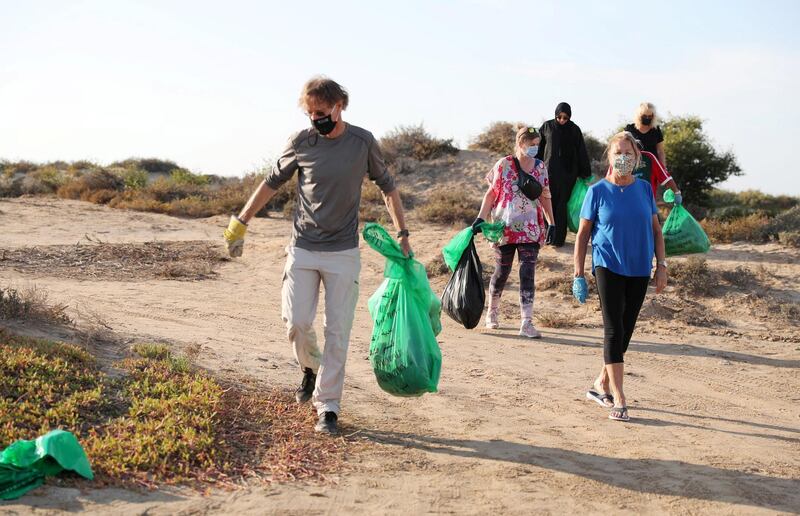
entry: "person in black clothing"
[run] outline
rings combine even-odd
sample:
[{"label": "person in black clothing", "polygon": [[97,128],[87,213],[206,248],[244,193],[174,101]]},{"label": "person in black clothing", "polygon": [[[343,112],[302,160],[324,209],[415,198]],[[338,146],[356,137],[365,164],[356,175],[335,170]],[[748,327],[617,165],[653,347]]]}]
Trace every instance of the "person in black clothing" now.
[{"label": "person in black clothing", "polygon": [[571,119],[571,107],[565,101],[557,105],[554,119],[545,122],[540,129],[541,140],[536,158],[545,161],[549,176],[555,225],[548,227],[546,243],[558,247],[563,246],[567,230],[567,204],[577,177],[588,178],[591,174],[590,162],[581,129]]},{"label": "person in black clothing", "polygon": [[664,139],[663,134],[659,126],[657,125],[658,119],[655,107],[652,103],[646,102],[642,102],[638,107],[634,117],[634,123],[629,124],[625,127],[625,131],[632,133],[635,138],[641,143],[642,150],[649,152],[656,156],[663,168],[667,169],[667,166],[664,147]]}]

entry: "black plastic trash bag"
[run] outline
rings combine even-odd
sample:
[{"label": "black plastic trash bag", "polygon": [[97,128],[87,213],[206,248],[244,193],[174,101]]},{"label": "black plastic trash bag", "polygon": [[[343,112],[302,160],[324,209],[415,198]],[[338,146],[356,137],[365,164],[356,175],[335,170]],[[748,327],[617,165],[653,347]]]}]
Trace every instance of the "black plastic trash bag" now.
[{"label": "black plastic trash bag", "polygon": [[[461,254],[454,271],[444,290],[441,298],[443,311],[456,321],[468,329],[472,329],[479,324],[485,304],[485,290],[482,278],[482,266],[475,247],[471,228],[467,228],[456,236],[446,248],[452,251],[453,245],[463,245],[463,243],[468,242]],[[465,239],[468,230],[470,239]]]}]

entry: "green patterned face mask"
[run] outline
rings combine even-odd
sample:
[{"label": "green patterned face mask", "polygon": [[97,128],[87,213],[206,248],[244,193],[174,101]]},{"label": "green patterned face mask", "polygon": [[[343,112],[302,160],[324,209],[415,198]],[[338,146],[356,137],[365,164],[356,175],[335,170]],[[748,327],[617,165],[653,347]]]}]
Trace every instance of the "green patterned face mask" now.
[{"label": "green patterned face mask", "polygon": [[614,172],[620,176],[627,176],[631,174],[635,166],[635,160],[633,156],[626,155],[618,155],[614,160],[613,164],[613,168]]}]

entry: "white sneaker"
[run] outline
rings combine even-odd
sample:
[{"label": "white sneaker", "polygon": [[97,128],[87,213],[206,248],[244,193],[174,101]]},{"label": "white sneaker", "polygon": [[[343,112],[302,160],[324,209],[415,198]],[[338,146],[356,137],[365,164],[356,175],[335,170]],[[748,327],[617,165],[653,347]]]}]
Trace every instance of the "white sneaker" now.
[{"label": "white sneaker", "polygon": [[530,319],[526,319],[522,321],[520,329],[519,335],[530,338],[537,339],[541,338],[541,334],[534,326]]},{"label": "white sneaker", "polygon": [[485,326],[488,329],[498,329],[499,327],[498,316],[498,312],[497,308],[492,310],[488,310],[486,315]]}]

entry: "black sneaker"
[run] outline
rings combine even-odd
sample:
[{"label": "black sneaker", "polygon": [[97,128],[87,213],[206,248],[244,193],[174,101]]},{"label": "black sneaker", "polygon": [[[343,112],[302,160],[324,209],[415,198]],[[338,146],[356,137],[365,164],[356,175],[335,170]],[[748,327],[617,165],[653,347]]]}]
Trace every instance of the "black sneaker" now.
[{"label": "black sneaker", "polygon": [[304,368],[304,376],[301,385],[295,392],[296,401],[299,403],[306,403],[311,399],[315,387],[316,375],[310,368]]},{"label": "black sneaker", "polygon": [[337,421],[339,416],[334,412],[329,411],[319,415],[318,423],[315,426],[315,431],[326,434],[331,435],[338,433]]}]

